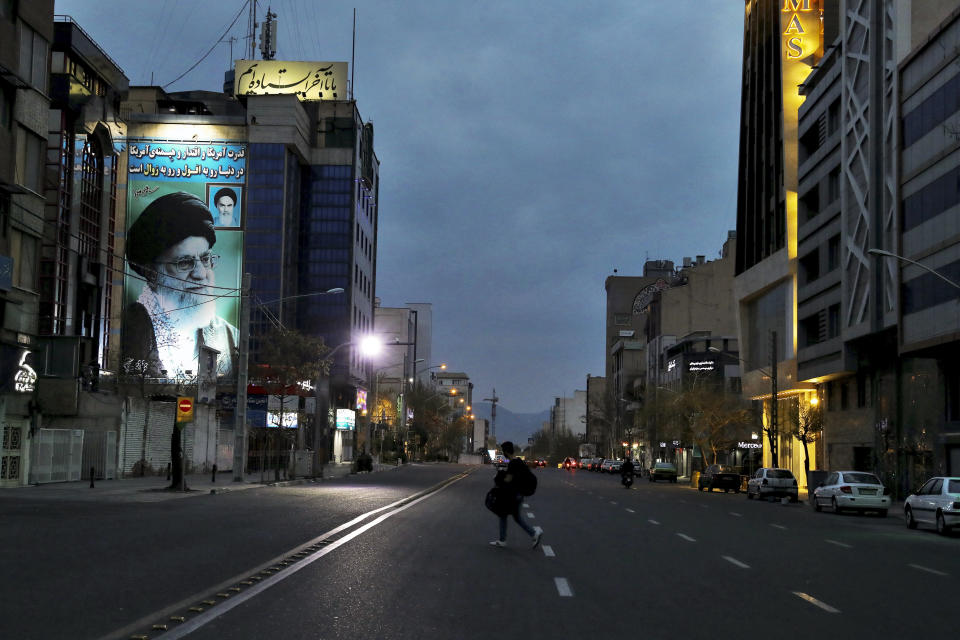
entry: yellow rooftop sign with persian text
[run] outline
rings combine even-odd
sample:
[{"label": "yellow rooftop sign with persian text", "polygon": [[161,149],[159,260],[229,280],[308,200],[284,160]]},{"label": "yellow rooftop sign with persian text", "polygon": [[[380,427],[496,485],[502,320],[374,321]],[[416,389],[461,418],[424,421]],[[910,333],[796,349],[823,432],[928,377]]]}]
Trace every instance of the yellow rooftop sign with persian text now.
[{"label": "yellow rooftop sign with persian text", "polygon": [[261,95],[295,95],[302,101],[333,100],[347,100],[347,62],[317,62],[262,60],[237,60],[235,68],[234,95],[238,96]]}]

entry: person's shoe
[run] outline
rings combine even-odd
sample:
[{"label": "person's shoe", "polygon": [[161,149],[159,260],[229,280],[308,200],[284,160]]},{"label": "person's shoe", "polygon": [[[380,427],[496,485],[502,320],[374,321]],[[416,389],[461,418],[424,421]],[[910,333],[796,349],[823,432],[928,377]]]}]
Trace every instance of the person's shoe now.
[{"label": "person's shoe", "polygon": [[492,546],[499,547],[505,547],[506,545],[504,541],[499,540],[495,540],[488,543]]},{"label": "person's shoe", "polygon": [[543,531],[538,529],[535,533],[532,539],[532,548],[536,548],[539,544],[542,536]]}]

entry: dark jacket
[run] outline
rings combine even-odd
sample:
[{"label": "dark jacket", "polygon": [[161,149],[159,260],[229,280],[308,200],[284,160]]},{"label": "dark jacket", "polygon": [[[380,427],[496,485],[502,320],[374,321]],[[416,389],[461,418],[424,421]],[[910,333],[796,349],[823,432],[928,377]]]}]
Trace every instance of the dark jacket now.
[{"label": "dark jacket", "polygon": [[507,468],[498,472],[494,479],[495,485],[503,491],[510,494],[516,504],[514,511],[519,508],[519,500],[520,496],[515,484],[516,480],[524,473],[528,471],[525,466],[525,462],[518,458],[511,458],[508,463]]},{"label": "dark jacket", "polygon": [[621,475],[625,476],[633,473],[635,468],[633,462],[627,459],[621,466]]}]

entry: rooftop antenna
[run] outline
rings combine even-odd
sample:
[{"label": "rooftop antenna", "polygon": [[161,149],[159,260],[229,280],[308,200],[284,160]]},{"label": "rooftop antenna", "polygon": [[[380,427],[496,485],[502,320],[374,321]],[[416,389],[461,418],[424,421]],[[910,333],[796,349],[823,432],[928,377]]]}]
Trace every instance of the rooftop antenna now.
[{"label": "rooftop antenna", "polygon": [[494,387],[493,389],[492,398],[484,398],[484,401],[492,402],[491,413],[491,423],[492,435],[494,439],[494,442],[496,442],[496,407],[499,400],[497,396]]},{"label": "rooftop antenna", "polygon": [[256,17],[256,0],[248,0],[249,2],[248,25],[247,36],[249,43],[249,51],[247,59],[251,60],[255,60],[255,53],[256,31],[257,26]]},{"label": "rooftop antenna", "polygon": [[261,30],[260,39],[261,39],[260,48],[263,60],[273,60],[276,54],[277,46],[277,24],[275,20],[277,14],[272,12],[270,6],[266,15],[266,20]]}]

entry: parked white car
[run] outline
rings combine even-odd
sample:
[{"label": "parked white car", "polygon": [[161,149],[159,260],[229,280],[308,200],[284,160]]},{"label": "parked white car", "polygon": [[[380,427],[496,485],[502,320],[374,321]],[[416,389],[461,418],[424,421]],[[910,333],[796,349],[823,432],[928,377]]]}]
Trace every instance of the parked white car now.
[{"label": "parked white car", "polygon": [[619,460],[607,459],[602,462],[601,469],[600,467],[601,472],[610,473],[619,473],[623,463]]},{"label": "parked white car", "polygon": [[927,481],[918,491],[907,498],[904,505],[904,513],[906,524],[909,528],[916,528],[919,523],[934,524],[939,534],[947,535],[951,528],[960,526],[960,477],[934,477]]},{"label": "parked white car", "polygon": [[836,471],[828,474],[825,480],[814,490],[811,501],[813,508],[818,512],[828,505],[836,514],[843,510],[877,511],[881,516],[886,516],[891,504],[890,490],[885,487],[876,475],[867,472],[853,471]]},{"label": "parked white car", "polygon": [[798,483],[790,470],[777,468],[760,468],[748,479],[747,492],[747,499],[772,497],[788,497],[791,502],[798,502]]}]

